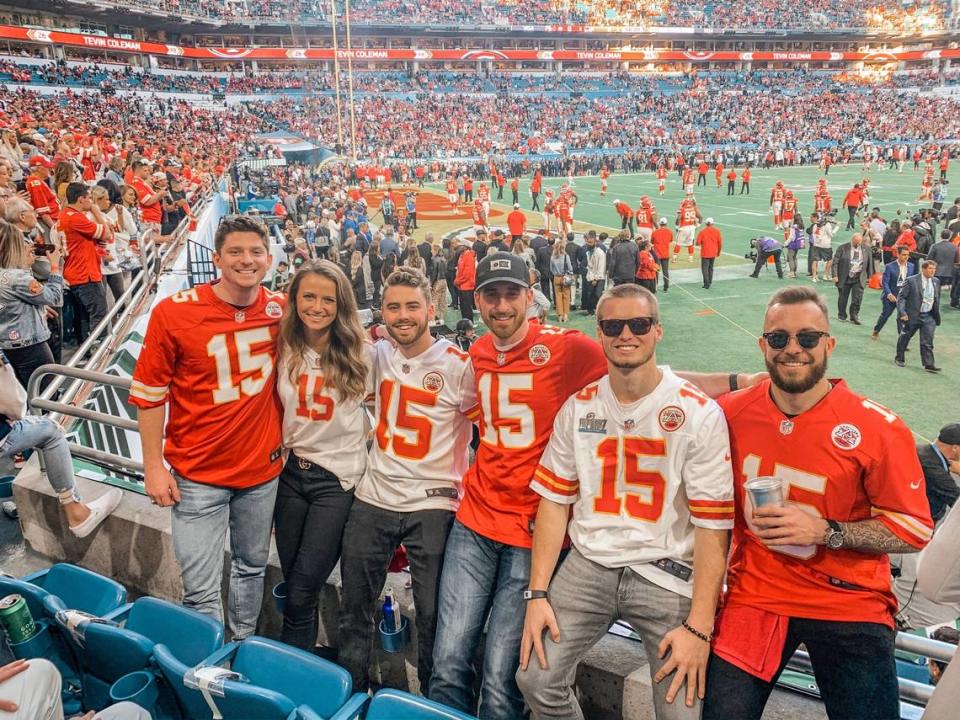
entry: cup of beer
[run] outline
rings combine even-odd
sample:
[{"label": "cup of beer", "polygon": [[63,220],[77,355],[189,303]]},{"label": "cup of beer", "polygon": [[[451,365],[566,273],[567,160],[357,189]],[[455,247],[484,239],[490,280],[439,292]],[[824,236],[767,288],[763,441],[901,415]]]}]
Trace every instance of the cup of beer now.
[{"label": "cup of beer", "polygon": [[783,483],[782,479],[776,476],[759,476],[748,481],[743,485],[749,495],[750,501],[754,509],[766,506],[775,506],[780,507],[784,505]]}]

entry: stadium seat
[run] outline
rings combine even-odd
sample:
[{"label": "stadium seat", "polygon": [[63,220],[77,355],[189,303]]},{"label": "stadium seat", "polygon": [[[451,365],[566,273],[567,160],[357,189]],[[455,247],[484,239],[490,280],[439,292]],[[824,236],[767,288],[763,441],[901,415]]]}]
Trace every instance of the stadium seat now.
[{"label": "stadium seat", "polygon": [[[83,628],[84,642],[79,652],[82,675],[84,706],[88,709],[101,709],[109,704],[109,691],[112,684],[128,673],[149,668],[152,663],[155,645],[162,643],[171,655],[188,666],[196,665],[223,646],[224,630],[222,624],[193,610],[157,598],[143,597],[109,615],[106,619],[123,625],[89,623]],[[161,693],[161,705],[175,706],[176,702],[172,692]]]},{"label": "stadium seat", "polygon": [[405,692],[389,689],[385,689],[376,693],[371,701],[365,716],[365,720],[474,720],[474,716],[468,715],[452,708]]},{"label": "stadium seat", "polygon": [[[218,687],[209,691],[211,698],[224,720],[285,720],[298,717],[308,720],[347,720],[357,717],[367,700],[366,695],[356,694],[351,697],[352,678],[345,669],[311,654],[279,642],[259,637],[251,637],[241,642],[228,644],[205,660],[200,666],[219,666],[228,664],[235,677],[217,682]],[[175,690],[187,717],[197,720],[206,720],[213,715],[197,685],[195,670],[176,660],[164,645],[157,645],[155,655],[162,674]]]}]

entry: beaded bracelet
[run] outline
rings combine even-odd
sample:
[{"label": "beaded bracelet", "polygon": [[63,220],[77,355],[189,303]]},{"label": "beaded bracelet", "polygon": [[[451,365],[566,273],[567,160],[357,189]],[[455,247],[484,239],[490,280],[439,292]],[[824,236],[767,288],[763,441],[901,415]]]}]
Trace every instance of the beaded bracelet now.
[{"label": "beaded bracelet", "polygon": [[682,621],[682,627],[692,634],[708,644],[712,642],[712,635],[705,634],[696,629],[689,625],[686,621]]}]

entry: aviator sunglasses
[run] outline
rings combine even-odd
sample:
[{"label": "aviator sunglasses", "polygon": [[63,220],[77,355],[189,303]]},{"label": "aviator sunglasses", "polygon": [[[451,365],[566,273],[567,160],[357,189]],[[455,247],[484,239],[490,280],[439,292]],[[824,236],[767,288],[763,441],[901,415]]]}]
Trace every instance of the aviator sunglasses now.
[{"label": "aviator sunglasses", "polygon": [[800,347],[806,350],[814,349],[819,345],[821,338],[830,336],[830,333],[822,331],[799,331],[796,335],[792,335],[784,331],[772,331],[761,334],[770,347],[775,350],[783,350],[788,344],[792,336],[795,337]]},{"label": "aviator sunglasses", "polygon": [[637,317],[628,319],[616,319],[598,320],[598,325],[602,333],[608,337],[617,337],[622,333],[624,326],[628,327],[633,335],[638,336],[646,335],[657,322],[656,318],[650,317]]}]

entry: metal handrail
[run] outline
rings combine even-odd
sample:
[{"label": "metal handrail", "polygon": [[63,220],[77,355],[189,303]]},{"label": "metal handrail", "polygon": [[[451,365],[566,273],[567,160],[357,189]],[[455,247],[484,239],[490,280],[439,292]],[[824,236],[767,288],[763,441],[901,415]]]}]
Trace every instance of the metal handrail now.
[{"label": "metal handrail", "polygon": [[[76,417],[118,428],[129,430],[138,430],[138,425],[136,421],[107,414],[59,401],[54,401],[38,395],[41,379],[49,375],[54,375],[60,378],[73,378],[79,383],[87,383],[91,382],[126,389],[130,388],[132,380],[118,376],[57,364],[45,364],[34,371],[29,379],[27,390],[29,407],[35,410],[44,410],[62,416]],[[141,476],[144,470],[142,463],[122,456],[69,442],[69,447],[72,455],[103,464],[111,465]],[[46,470],[42,449],[39,454],[42,471]]]}]

